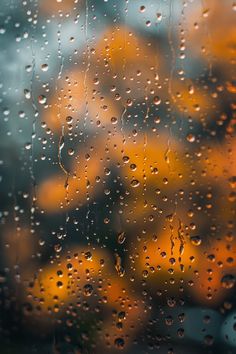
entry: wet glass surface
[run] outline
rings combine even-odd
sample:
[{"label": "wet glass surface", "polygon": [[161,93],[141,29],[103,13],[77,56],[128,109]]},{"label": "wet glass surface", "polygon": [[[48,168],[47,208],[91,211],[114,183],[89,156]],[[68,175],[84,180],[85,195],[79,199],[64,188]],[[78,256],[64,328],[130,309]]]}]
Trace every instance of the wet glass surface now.
[{"label": "wet glass surface", "polygon": [[232,0],[145,0],[0,0],[0,216],[0,352],[4,354],[58,353],[67,354],[110,353],[145,354],[149,353],[172,354],[233,354],[236,350],[236,249],[235,226],[236,181],[235,93],[236,33],[235,25],[236,3]]}]

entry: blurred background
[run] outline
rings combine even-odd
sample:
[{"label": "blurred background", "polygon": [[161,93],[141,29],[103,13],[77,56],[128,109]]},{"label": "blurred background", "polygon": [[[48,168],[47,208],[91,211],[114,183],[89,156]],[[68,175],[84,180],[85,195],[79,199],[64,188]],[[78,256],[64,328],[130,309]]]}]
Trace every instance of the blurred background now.
[{"label": "blurred background", "polygon": [[112,353],[142,354],[153,353],[182,354],[197,353],[227,354],[236,353],[236,246],[235,229],[236,183],[236,100],[236,29],[235,25],[236,3],[232,0],[144,0],[1,0],[0,15],[0,240],[0,347],[3,354],[59,353],[66,354]]}]

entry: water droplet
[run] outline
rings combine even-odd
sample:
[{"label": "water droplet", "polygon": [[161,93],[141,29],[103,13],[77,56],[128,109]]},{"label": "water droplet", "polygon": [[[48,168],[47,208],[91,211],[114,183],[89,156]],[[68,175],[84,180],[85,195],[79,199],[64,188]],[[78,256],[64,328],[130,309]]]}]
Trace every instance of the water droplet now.
[{"label": "water droplet", "polygon": [[202,241],[201,237],[197,235],[195,236],[191,236],[190,238],[191,242],[194,246],[198,246],[201,245]]},{"label": "water droplet", "polygon": [[60,288],[64,287],[63,286],[63,282],[59,281],[57,283],[57,287]]},{"label": "water droplet", "polygon": [[59,143],[59,149],[61,152],[64,147],[65,143],[64,136],[61,136]]},{"label": "water droplet", "polygon": [[25,144],[25,148],[26,150],[30,150],[32,145],[32,144],[28,142],[28,143]]},{"label": "water droplet", "polygon": [[141,13],[145,12],[146,9],[144,5],[143,5],[141,6],[140,7],[140,11]]},{"label": "water droplet", "polygon": [[192,85],[190,85],[188,89],[188,90],[191,95],[194,94],[194,86]]},{"label": "water droplet", "polygon": [[230,187],[232,188],[236,188],[236,176],[233,176],[229,178]]},{"label": "water droplet", "polygon": [[112,125],[113,124],[117,124],[117,118],[116,117],[112,117],[111,120]]},{"label": "water droplet", "polygon": [[121,264],[121,258],[116,252],[115,257],[115,267],[117,272],[120,277],[123,277],[125,273],[125,271]]},{"label": "water droplet", "polygon": [[230,289],[234,287],[236,280],[234,275],[230,274],[227,274],[222,277],[221,282],[222,287],[226,289]]},{"label": "water droplet", "polygon": [[73,156],[74,154],[74,150],[71,148],[68,149],[68,154],[69,156]]},{"label": "water droplet", "polygon": [[125,342],[123,338],[116,338],[114,342],[115,346],[119,349],[123,349],[124,348]]},{"label": "water droplet", "polygon": [[194,135],[191,133],[190,132],[187,136],[187,140],[191,143],[195,142],[195,135]]},{"label": "water droplet", "polygon": [[84,295],[87,296],[91,296],[93,292],[93,288],[91,284],[86,284],[84,287]]},{"label": "water droplet", "polygon": [[119,244],[123,244],[126,238],[125,236],[125,232],[121,232],[120,234],[119,232],[117,239],[118,237],[118,242]]},{"label": "water droplet", "polygon": [[32,70],[32,65],[29,65],[25,66],[26,73],[27,72],[31,72]]},{"label": "water droplet", "polygon": [[161,101],[160,97],[156,96],[153,98],[153,103],[156,105],[160,105]]},{"label": "water droplet", "polygon": [[133,179],[131,182],[131,186],[134,188],[138,187],[140,184],[140,183],[137,179]]},{"label": "water droplet", "polygon": [[42,64],[41,66],[41,70],[45,72],[48,71],[48,64]]},{"label": "water droplet", "polygon": [[66,121],[69,125],[70,124],[73,122],[73,117],[69,116],[66,117]]},{"label": "water droplet", "polygon": [[47,98],[43,95],[39,95],[38,98],[38,102],[41,104],[45,104],[47,100]]},{"label": "water droplet", "polygon": [[24,94],[26,99],[30,99],[31,97],[31,93],[28,89],[24,89]]},{"label": "water droplet", "polygon": [[85,252],[85,256],[84,254],[86,260],[91,260],[92,258],[92,253],[89,251]]}]

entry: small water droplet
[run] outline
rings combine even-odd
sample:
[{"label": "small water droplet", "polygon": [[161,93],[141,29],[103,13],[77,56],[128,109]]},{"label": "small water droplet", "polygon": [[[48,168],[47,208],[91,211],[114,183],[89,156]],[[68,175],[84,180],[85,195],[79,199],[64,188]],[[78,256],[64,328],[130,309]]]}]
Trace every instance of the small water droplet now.
[{"label": "small water droplet", "polygon": [[41,70],[45,72],[48,71],[48,64],[44,63],[46,64],[42,64],[41,66]]},{"label": "small water droplet", "polygon": [[222,277],[221,282],[222,287],[226,289],[230,289],[234,287],[236,280],[234,275],[230,274],[227,274]]},{"label": "small water droplet", "polygon": [[28,89],[24,89],[24,94],[26,99],[30,99],[31,97],[31,93]]},{"label": "small water droplet", "polygon": [[187,140],[191,143],[195,142],[195,136],[191,133],[190,132],[187,136]]},{"label": "small water droplet", "polygon": [[156,96],[153,98],[153,103],[156,105],[160,105],[161,101],[160,97]]},{"label": "small water droplet", "polygon": [[47,100],[47,98],[43,95],[39,95],[38,98],[38,102],[41,104],[45,104]]},{"label": "small water droplet", "polygon": [[69,156],[73,156],[74,154],[74,150],[71,148],[68,149],[68,154]]},{"label": "small water droplet", "polygon": [[125,342],[123,338],[116,338],[114,342],[115,346],[119,349],[123,349],[124,348]]},{"label": "small water droplet", "polygon": [[123,244],[126,238],[125,236],[125,232],[120,232],[118,235],[117,240],[118,238],[118,243],[121,244]]},{"label": "small water droplet", "polygon": [[191,242],[194,246],[198,246],[201,245],[202,241],[201,237],[197,235],[195,236],[191,236],[190,238]]},{"label": "small water droplet", "polygon": [[141,13],[145,12],[146,9],[144,5],[140,6],[140,9],[139,9]]},{"label": "small water droplet", "polygon": [[111,120],[112,125],[113,124],[117,124],[117,118],[116,117],[112,117]]},{"label": "small water droplet", "polygon": [[25,148],[26,150],[30,150],[32,145],[32,144],[28,142],[28,143],[25,144]]},{"label": "small water droplet", "polygon": [[138,187],[140,184],[140,183],[137,179],[133,179],[131,182],[131,186],[134,188]]},{"label": "small water droplet", "polygon": [[89,251],[85,252],[85,256],[84,254],[86,260],[91,260],[92,258],[92,253]]},{"label": "small water droplet", "polygon": [[91,284],[86,284],[84,287],[84,295],[87,296],[91,296],[93,292],[93,288]]}]

